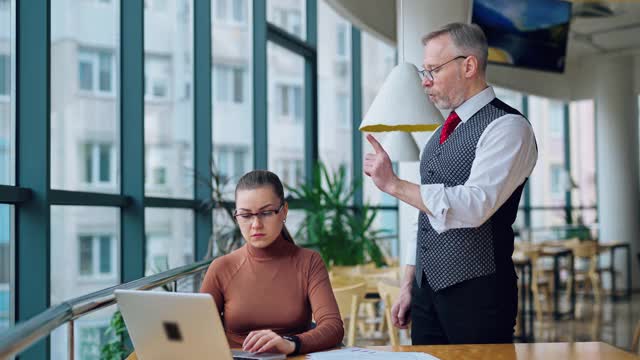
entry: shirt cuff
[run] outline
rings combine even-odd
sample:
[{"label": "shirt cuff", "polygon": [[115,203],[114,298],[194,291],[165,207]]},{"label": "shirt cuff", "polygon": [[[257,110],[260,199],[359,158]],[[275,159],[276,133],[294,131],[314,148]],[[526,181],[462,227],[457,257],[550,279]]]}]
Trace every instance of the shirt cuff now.
[{"label": "shirt cuff", "polygon": [[404,264],[407,265],[411,265],[415,266],[416,260],[417,238],[417,228],[414,234],[415,236],[411,238],[411,239],[407,244],[407,248],[404,255]]},{"label": "shirt cuff", "polygon": [[444,184],[428,184],[419,186],[423,202],[426,208],[428,209],[427,216],[433,229],[439,234],[440,234],[447,230],[446,223],[446,216],[450,207],[447,196],[446,197]]}]

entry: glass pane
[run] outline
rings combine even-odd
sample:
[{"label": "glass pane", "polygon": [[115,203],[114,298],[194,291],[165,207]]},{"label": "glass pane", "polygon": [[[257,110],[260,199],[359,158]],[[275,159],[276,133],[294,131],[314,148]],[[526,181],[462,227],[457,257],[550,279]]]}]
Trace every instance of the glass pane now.
[{"label": "glass pane", "polygon": [[[119,266],[120,257],[119,250],[120,210],[116,208],[79,206],[51,206],[51,230],[50,279],[51,283],[50,304],[54,306],[73,298],[116,285],[120,283]],[[116,308],[111,307],[85,316],[75,321],[75,356],[79,359],[100,359],[100,348],[107,342],[103,332]],[[68,359],[68,331],[66,325],[55,330],[51,337],[51,359]],[[95,328],[95,331],[83,330],[88,327]]]},{"label": "glass pane", "polygon": [[306,39],[306,0],[268,0],[267,5],[267,21],[302,39]]},{"label": "glass pane", "polygon": [[304,77],[304,61],[302,57],[272,43],[268,43],[267,52],[269,66],[268,73],[268,168],[280,176],[281,181],[290,186],[296,186],[304,182],[304,143],[305,139],[304,124],[304,101],[303,97]]},{"label": "glass pane", "polygon": [[535,132],[538,148],[538,160],[529,182],[531,193],[531,206],[560,207],[557,211],[553,209],[532,211],[532,229],[543,228],[539,231],[535,230],[532,235],[535,240],[543,240],[559,236],[558,234],[543,230],[551,226],[561,226],[566,224],[565,212],[563,208],[565,204],[565,194],[567,190],[569,176],[565,171],[563,126],[564,118],[564,106],[562,102],[546,98],[534,96],[529,96],[529,119]]},{"label": "glass pane", "polygon": [[[51,304],[54,305],[66,300],[119,283],[119,209],[106,207],[72,206],[51,206]],[[70,259],[68,254],[77,254]]]},{"label": "glass pane", "polygon": [[154,168],[163,168],[166,173],[166,183],[160,184],[152,179],[145,177],[145,195],[150,196],[181,198],[193,198],[193,152],[194,140],[193,99],[191,90],[193,83],[193,0],[177,0],[146,7],[144,13],[145,76],[147,89],[145,99],[145,156],[146,176],[152,176]]},{"label": "glass pane", "polygon": [[[367,112],[376,95],[384,81],[395,65],[396,52],[394,48],[385,43],[366,32],[362,32],[361,43],[362,61],[361,59],[362,73],[362,106],[363,116]],[[364,202],[376,205],[381,204],[383,193],[377,189],[369,177],[365,175],[363,181],[363,186]],[[374,152],[364,135],[362,141],[363,154]],[[384,141],[384,133],[377,133],[373,135],[380,141]],[[354,169],[360,171],[363,169]]]},{"label": "glass pane", "polygon": [[233,191],[239,177],[253,168],[253,102],[252,64],[253,58],[252,47],[244,45],[252,43],[252,0],[214,0],[212,23],[212,45],[213,49],[212,60],[212,85],[213,116],[212,131],[214,171],[223,176],[223,183],[220,190],[226,200],[234,200]]},{"label": "glass pane", "polygon": [[351,184],[352,172],[352,154],[351,71],[351,25],[337,14],[325,1],[319,1],[318,9],[318,103],[323,105],[318,108],[318,127],[319,155],[320,159],[330,171],[336,171],[341,165],[347,169],[347,183]]},{"label": "glass pane", "polygon": [[13,305],[11,300],[12,296],[13,270],[13,260],[12,256],[13,242],[12,238],[13,218],[13,206],[2,204],[0,207],[0,333],[12,326],[13,312]]},{"label": "glass pane", "polygon": [[[576,101],[570,103],[570,112],[571,152],[571,179],[575,185],[572,190],[572,202],[574,207],[595,207],[597,203],[595,152],[595,108],[593,99]],[[597,221],[595,209],[573,210],[574,223],[590,226],[594,225]]]},{"label": "glass pane", "polygon": [[192,210],[180,209],[146,208],[145,213],[146,257],[145,274],[146,276],[191,263],[194,261],[194,215]]},{"label": "glass pane", "polygon": [[[75,359],[86,360],[98,360],[112,357],[105,357],[101,356],[101,351],[104,346],[111,341],[116,339],[110,326],[110,321],[117,308],[115,305],[102,309],[74,321],[74,351]],[[58,360],[69,359],[68,338],[68,325],[64,324],[51,333],[51,359]]]},{"label": "glass pane", "polygon": [[15,9],[13,1],[5,1],[3,6],[0,6],[0,184],[5,185],[11,185],[15,184],[14,176],[15,162],[14,136],[15,128],[15,88],[14,84],[15,74],[15,36]]},{"label": "glass pane", "polygon": [[[120,180],[119,174],[120,132],[119,86],[120,10],[118,1],[103,2],[97,1],[73,1],[72,7],[67,0],[51,0],[51,83],[50,87],[51,119],[51,187],[57,189],[112,193],[118,193]],[[104,155],[100,148],[109,148],[108,155]]]}]

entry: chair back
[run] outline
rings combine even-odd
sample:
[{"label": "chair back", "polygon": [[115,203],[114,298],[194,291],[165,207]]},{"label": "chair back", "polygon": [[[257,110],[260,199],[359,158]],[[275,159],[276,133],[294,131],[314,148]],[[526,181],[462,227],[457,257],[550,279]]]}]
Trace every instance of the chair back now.
[{"label": "chair back", "polygon": [[355,340],[355,326],[357,321],[357,317],[359,305],[362,299],[364,299],[366,292],[366,282],[361,282],[361,283],[339,288],[334,288],[333,290],[343,322],[346,328],[347,340],[347,346],[354,346]]},{"label": "chair back", "polygon": [[392,346],[399,346],[399,338],[398,331],[392,324],[391,313],[391,309],[393,305],[398,298],[400,294],[400,287],[381,281],[377,284],[378,288],[378,291],[384,305],[384,315],[386,320],[390,342]]}]

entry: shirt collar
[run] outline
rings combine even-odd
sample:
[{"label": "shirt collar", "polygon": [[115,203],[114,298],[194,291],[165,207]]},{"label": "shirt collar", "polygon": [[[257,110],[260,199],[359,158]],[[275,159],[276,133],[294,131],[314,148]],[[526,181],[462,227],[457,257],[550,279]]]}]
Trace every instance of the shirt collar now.
[{"label": "shirt collar", "polygon": [[495,92],[491,86],[489,86],[483,90],[470,98],[458,107],[459,108],[454,109],[457,114],[463,123],[469,119],[482,108],[496,98]]}]

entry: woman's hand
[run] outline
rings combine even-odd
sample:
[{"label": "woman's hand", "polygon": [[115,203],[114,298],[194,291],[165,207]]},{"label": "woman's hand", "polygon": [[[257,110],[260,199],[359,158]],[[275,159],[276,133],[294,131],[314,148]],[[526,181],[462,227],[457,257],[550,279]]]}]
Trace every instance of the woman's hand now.
[{"label": "woman's hand", "polygon": [[295,349],[295,345],[293,342],[283,339],[282,337],[271,330],[259,330],[250,332],[243,342],[243,351],[246,351],[254,353],[271,352],[276,352],[285,354],[289,354],[293,353]]}]

